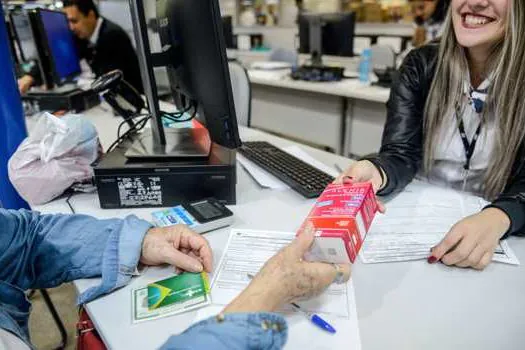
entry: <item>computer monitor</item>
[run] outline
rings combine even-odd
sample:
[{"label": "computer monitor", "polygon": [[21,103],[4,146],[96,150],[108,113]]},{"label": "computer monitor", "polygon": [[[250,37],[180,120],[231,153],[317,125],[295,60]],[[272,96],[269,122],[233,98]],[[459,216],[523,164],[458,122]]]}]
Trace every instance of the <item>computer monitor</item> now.
[{"label": "computer monitor", "polygon": [[[167,68],[171,92],[179,110],[186,110],[190,105],[198,106],[197,118],[206,126],[212,142],[230,149],[235,149],[241,145],[238,129],[221,18],[218,0],[157,0],[157,17],[162,53],[153,55],[149,50],[147,29],[142,2],[138,0],[130,0],[138,53],[148,106],[153,116],[152,131],[152,142],[169,145],[168,134],[162,127],[162,112],[159,111],[153,71],[153,66],[163,66]],[[161,152],[155,156],[184,156],[161,147],[155,147]],[[147,141],[141,140],[142,145]]]},{"label": "computer monitor", "polygon": [[24,12],[11,12],[9,16],[10,20],[12,24],[15,36],[20,49],[20,55],[21,61],[26,62],[38,59],[38,55],[32,30],[28,15]]},{"label": "computer monitor", "polygon": [[233,31],[233,21],[232,16],[223,16],[222,19],[222,23],[225,41],[226,48],[229,49],[234,49],[236,48]]},{"label": "computer monitor", "polygon": [[355,13],[351,12],[349,13],[317,14],[302,14],[299,18],[299,38],[300,44],[299,53],[312,54],[312,65],[322,65],[322,55],[345,56],[349,57],[353,56],[353,42],[355,27]]},{"label": "computer monitor", "polygon": [[52,87],[56,85],[60,86],[73,81],[81,72],[79,58],[75,44],[73,34],[69,28],[66,15],[61,12],[44,9],[38,9],[30,13],[30,18],[33,29],[37,49],[45,82],[48,87]]},{"label": "computer monitor", "polygon": [[6,28],[7,30],[8,42],[11,56],[16,65],[18,66],[22,60],[21,59],[21,54],[17,48],[19,45],[17,42],[16,33],[15,35],[14,29],[10,20],[6,21],[5,22]]}]

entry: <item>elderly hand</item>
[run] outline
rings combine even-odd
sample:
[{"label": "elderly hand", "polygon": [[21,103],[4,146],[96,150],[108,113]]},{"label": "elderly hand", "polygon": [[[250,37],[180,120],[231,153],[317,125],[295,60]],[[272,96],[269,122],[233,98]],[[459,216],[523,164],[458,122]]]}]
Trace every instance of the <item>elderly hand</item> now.
[{"label": "elderly hand", "polygon": [[[371,162],[367,160],[364,160],[355,162],[346,170],[341,174],[338,177],[333,183],[340,184],[347,182],[369,182],[372,184],[375,194],[381,187],[383,181],[378,169]],[[378,208],[379,212],[385,213],[386,209],[385,205],[379,200],[377,200]],[[384,174],[385,180],[387,176]]]},{"label": "elderly hand", "polygon": [[260,312],[264,311],[271,312],[285,304],[301,298],[310,298],[322,293],[327,287],[335,281],[338,271],[342,272],[344,282],[348,281],[350,274],[350,265],[338,265],[337,269],[333,264],[303,261],[303,256],[309,249],[314,239],[314,229],[310,224],[291,244],[284,248],[267,262],[242,294],[226,307],[225,312]]},{"label": "elderly hand", "polygon": [[207,240],[184,225],[176,225],[174,226],[153,228],[148,231],[143,242],[140,262],[146,265],[156,265],[169,264],[177,268],[190,272],[211,272],[213,261],[212,252]]},{"label": "elderly hand", "polygon": [[460,267],[471,267],[475,269],[482,270],[491,262],[494,251],[502,236],[506,233],[510,226],[510,219],[504,212],[496,208],[488,208],[479,213],[465,218],[455,224],[442,241],[432,249],[428,262],[433,263],[440,261],[447,265],[454,265]]}]

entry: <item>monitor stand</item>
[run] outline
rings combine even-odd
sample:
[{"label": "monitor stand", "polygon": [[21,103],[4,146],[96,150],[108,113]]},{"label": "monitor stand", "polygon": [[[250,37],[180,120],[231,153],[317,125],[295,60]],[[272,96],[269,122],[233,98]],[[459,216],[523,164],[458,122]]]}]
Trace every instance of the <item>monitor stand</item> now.
[{"label": "monitor stand", "polygon": [[204,128],[167,128],[164,130],[166,138],[166,144],[162,145],[155,142],[152,134],[151,129],[134,136],[135,140],[129,149],[125,152],[125,156],[131,160],[135,159],[142,160],[160,158],[166,159],[175,158],[183,159],[194,158],[206,158],[210,155],[211,142],[208,131]]}]

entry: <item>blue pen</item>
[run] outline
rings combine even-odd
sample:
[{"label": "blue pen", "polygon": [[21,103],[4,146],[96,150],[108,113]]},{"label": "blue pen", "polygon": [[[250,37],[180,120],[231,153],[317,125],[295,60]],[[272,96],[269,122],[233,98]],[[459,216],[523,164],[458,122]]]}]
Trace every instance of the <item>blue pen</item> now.
[{"label": "blue pen", "polygon": [[[299,312],[305,316],[308,319],[315,325],[320,328],[328,332],[333,334],[337,331],[327,322],[318,315],[313,313],[310,313],[305,311],[297,304],[292,302],[291,305],[294,309],[294,310]],[[251,274],[247,274],[249,279],[252,280],[255,276]]]},{"label": "blue pen", "polygon": [[315,325],[320,328],[328,332],[333,334],[337,331],[327,322],[318,315],[316,314],[307,312],[302,309],[299,305],[295,303],[291,303],[292,307],[297,311],[301,313],[307,318]]}]

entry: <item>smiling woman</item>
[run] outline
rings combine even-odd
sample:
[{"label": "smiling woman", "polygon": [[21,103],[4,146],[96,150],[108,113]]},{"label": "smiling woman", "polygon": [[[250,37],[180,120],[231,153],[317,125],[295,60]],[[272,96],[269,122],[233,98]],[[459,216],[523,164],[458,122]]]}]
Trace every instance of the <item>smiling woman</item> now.
[{"label": "smiling woman", "polygon": [[356,163],[343,174],[357,181],[372,181],[380,196],[402,190],[417,175],[440,185],[481,195],[493,202],[479,213],[461,220],[452,227],[441,243],[434,247],[428,261],[432,263],[439,261],[449,265],[482,269],[488,265],[498,241],[508,235],[525,235],[525,99],[523,95],[525,88],[525,0],[452,0],[444,25],[443,35],[439,44],[430,44],[413,51],[408,55],[399,71],[399,77],[392,88],[381,150],[378,155]]},{"label": "smiling woman", "polygon": [[[495,124],[490,128],[495,142],[490,146],[492,153],[483,180],[483,193],[489,199],[493,199],[503,190],[510,175],[512,166],[523,141],[525,130],[525,103],[521,97],[523,89],[515,89],[525,85],[525,74],[523,70],[521,58],[525,56],[525,39],[523,35],[525,27],[524,4],[522,0],[452,0],[441,43],[436,75],[431,88],[426,109],[425,128],[426,132],[424,165],[427,173],[432,173],[436,148],[444,120],[454,117],[457,107],[462,103],[465,81],[469,83],[468,89],[477,90],[486,90],[483,103],[488,106],[479,115],[488,124]],[[485,81],[485,86],[480,86]]]}]

